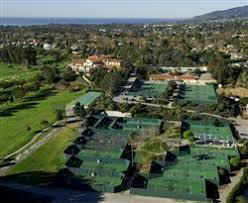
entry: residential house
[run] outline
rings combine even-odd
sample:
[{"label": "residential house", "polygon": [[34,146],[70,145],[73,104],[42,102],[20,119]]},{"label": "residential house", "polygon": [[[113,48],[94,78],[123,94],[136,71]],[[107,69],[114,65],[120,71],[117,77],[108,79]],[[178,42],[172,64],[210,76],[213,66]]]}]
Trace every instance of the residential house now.
[{"label": "residential house", "polygon": [[77,73],[83,72],[88,74],[91,72],[89,71],[98,67],[106,69],[108,71],[110,71],[116,68],[116,69],[120,69],[121,67],[121,60],[113,58],[109,55],[93,55],[91,56],[90,56],[85,60],[80,59],[76,59],[70,64],[69,65],[72,69],[73,70]]},{"label": "residential house", "polygon": [[206,77],[202,78],[192,75],[188,74],[178,75],[172,75],[167,73],[164,73],[160,74],[153,74],[150,76],[150,80],[153,81],[172,81],[170,80],[178,81],[182,81],[186,83],[187,84],[193,84],[204,85],[210,83],[216,83],[216,80],[211,79],[213,78],[208,78]]}]

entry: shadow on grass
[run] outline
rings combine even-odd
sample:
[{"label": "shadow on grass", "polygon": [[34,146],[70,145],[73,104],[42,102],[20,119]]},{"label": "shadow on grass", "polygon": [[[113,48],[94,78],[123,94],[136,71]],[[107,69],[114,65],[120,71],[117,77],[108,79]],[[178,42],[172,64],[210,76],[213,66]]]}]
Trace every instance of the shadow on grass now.
[{"label": "shadow on grass", "polygon": [[[101,202],[104,198],[102,193],[93,190],[90,185],[89,181],[85,179],[76,179],[70,171],[66,169],[62,169],[57,173],[51,173],[42,171],[38,171],[22,173],[13,175],[10,175],[0,178],[0,187],[1,185],[1,181],[12,183],[16,183],[20,184],[18,190],[14,190],[6,196],[5,193],[0,190],[0,203],[4,202],[2,198],[11,196],[16,197],[16,201],[6,201],[13,203],[17,202],[19,203],[18,198],[19,198],[18,194],[24,191],[29,195],[23,196],[23,198],[27,197],[27,201],[22,201],[26,203],[33,202],[51,202],[55,199],[59,202],[63,200],[63,202],[79,202],[96,203]],[[35,197],[41,195],[41,201],[29,201],[29,198],[34,196]]]},{"label": "shadow on grass", "polygon": [[52,88],[47,88],[49,89],[40,90],[39,93],[33,96],[28,97],[24,100],[25,102],[36,101],[40,101],[45,99],[51,96],[54,96],[57,92]]},{"label": "shadow on grass", "polygon": [[0,112],[0,117],[7,117],[15,115],[13,114],[19,111],[20,110],[27,109],[31,109],[38,105],[40,103],[36,102],[28,102],[30,103],[25,103],[19,104],[15,106],[11,107]]},{"label": "shadow on grass", "polygon": [[38,101],[44,100],[51,96],[56,95],[54,94],[58,93],[51,88],[47,89],[41,90],[40,91],[37,95],[28,97],[24,99],[23,103],[15,105],[16,106],[10,107],[1,111],[0,112],[0,117],[7,117],[12,116],[17,112],[20,110],[27,109],[31,109],[36,107],[39,103]]}]

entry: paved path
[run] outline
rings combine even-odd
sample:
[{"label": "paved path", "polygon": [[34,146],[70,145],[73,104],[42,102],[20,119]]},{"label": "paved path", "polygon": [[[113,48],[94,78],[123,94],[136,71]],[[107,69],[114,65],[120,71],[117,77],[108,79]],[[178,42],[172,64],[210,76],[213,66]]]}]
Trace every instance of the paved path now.
[{"label": "paved path", "polygon": [[[220,186],[219,190],[220,198],[220,202],[225,203],[228,196],[233,189],[239,182],[242,176],[243,176],[244,168],[245,168],[244,166],[241,170],[234,172],[235,176],[233,176],[229,179],[231,179],[231,183],[224,185]],[[248,163],[248,159],[244,159],[246,160],[242,160],[242,163],[246,165],[246,167]]]},{"label": "paved path", "polygon": [[[39,133],[34,136],[31,141],[26,144],[14,152],[9,154],[4,157],[4,159],[7,159],[12,157],[16,155],[27,148],[29,146],[35,142],[37,138],[41,136],[42,135],[43,135],[50,129],[52,128],[50,127],[43,129],[42,132]],[[56,125],[62,122],[60,121],[57,122],[52,125]]]},{"label": "paved path", "polygon": [[240,136],[242,137],[240,138],[248,139],[248,120],[242,119],[239,115],[236,120],[237,125],[236,126],[237,131],[238,131]]},{"label": "paved path", "polygon": [[231,183],[228,183],[230,184],[220,186],[219,190],[219,194],[220,196],[219,200],[221,203],[225,203],[227,199],[228,196],[234,187],[238,184],[240,180],[243,175],[243,167],[241,170],[235,173],[235,176],[231,177]]},{"label": "paved path", "polygon": [[[133,101],[129,101],[123,100],[123,102],[120,102],[116,96],[115,99],[113,97],[113,101],[122,103],[126,102],[124,103],[136,104],[140,104],[153,107],[162,108],[170,109],[174,109],[177,108],[169,105],[148,103],[146,102]],[[228,118],[221,116],[217,114],[215,114],[204,112],[199,112],[195,110],[184,108],[181,109],[184,110],[190,113],[197,113],[201,115],[211,116],[216,118],[227,119],[225,120],[235,121],[235,118]]]},{"label": "paved path", "polygon": [[14,163],[15,164],[4,167],[0,168],[0,176],[4,176],[8,170],[20,162],[36,150],[44,144],[50,139],[59,131],[66,126],[60,126],[62,127],[57,127],[52,129],[47,135],[44,135],[44,137],[38,141],[30,145],[30,142],[29,144],[30,146],[26,148],[23,148],[27,146],[25,146],[18,150],[16,151],[21,151],[15,158]]},{"label": "paved path", "polygon": [[83,80],[85,80],[89,85],[91,89],[93,88],[92,83],[86,76],[82,75]]}]

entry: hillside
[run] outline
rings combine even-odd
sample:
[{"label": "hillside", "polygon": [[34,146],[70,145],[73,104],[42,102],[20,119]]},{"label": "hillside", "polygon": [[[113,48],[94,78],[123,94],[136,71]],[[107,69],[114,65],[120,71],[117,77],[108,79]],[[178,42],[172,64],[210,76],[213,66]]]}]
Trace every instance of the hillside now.
[{"label": "hillside", "polygon": [[193,20],[218,20],[225,19],[242,18],[248,18],[248,6],[245,6],[241,7],[237,7],[226,10],[220,11],[216,11],[206,14],[199,16],[194,17]]}]

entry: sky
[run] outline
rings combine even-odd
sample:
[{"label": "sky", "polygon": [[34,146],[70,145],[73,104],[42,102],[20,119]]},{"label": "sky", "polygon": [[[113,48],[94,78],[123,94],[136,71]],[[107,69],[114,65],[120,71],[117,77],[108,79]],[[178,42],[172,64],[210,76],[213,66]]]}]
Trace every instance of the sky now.
[{"label": "sky", "polygon": [[248,5],[248,0],[0,0],[1,9],[0,10],[1,17],[64,17],[87,18],[160,18],[187,18],[203,14],[217,10],[223,10],[240,6]]}]

